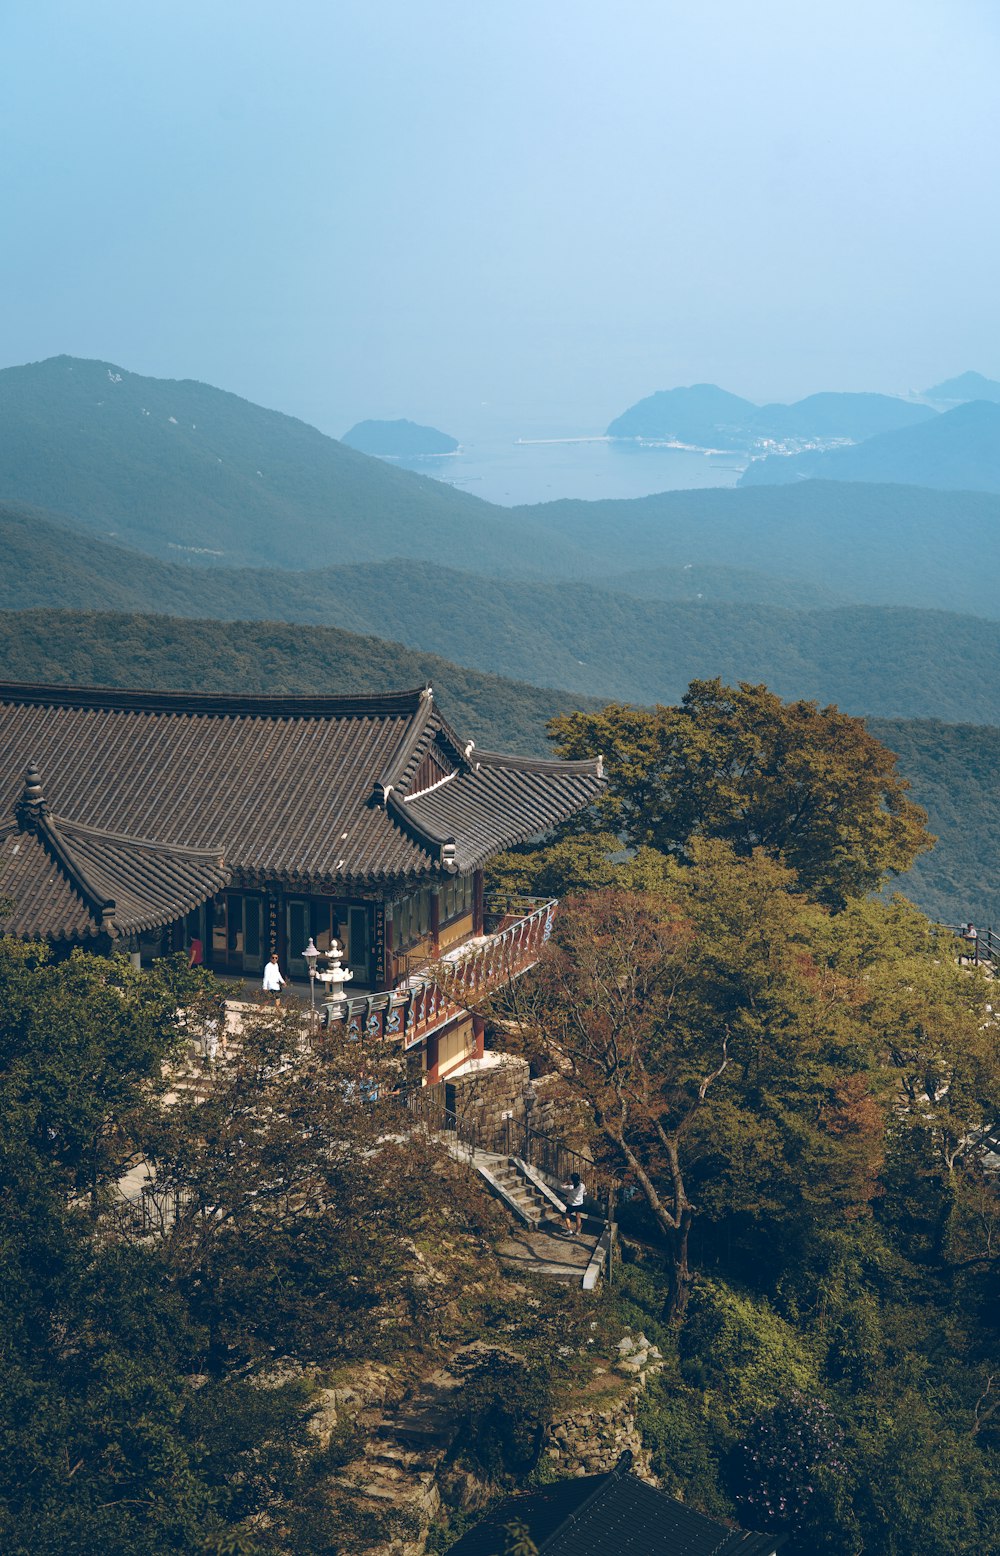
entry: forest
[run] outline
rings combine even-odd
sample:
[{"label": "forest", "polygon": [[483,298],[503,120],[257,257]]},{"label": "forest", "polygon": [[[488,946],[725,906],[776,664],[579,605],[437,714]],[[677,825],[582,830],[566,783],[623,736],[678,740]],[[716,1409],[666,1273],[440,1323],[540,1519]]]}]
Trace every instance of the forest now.
[{"label": "forest", "polygon": [[[616,1186],[622,1259],[596,1297],[502,1270],[496,1251],[506,1218],[462,1166],[401,1122],[391,1044],[364,1052],[366,1102],[358,1101],[356,1042],[305,1043],[296,1011],[260,1011],[233,1056],[196,1087],[170,1090],[216,997],[209,975],[178,958],[139,972],[123,958],[50,959],[43,947],[0,941],[0,1161],[11,1192],[2,1198],[0,1540],[11,1556],[191,1552],[252,1556],[354,1556],[416,1534],[409,1503],[371,1505],[351,1489],[368,1428],[355,1390],[375,1371],[388,1413],[457,1346],[489,1342],[461,1392],[426,1549],[442,1553],[497,1495],[552,1481],[545,1446],[551,1422],[616,1389],[609,1367],[621,1334],[643,1332],[664,1358],[637,1407],[642,1438],[660,1484],[710,1515],[785,1536],[787,1556],[972,1556],[1000,1545],[1000,1397],[996,1385],[1000,1196],[985,1134],[1000,1109],[1000,1036],[983,973],[957,963],[957,943],[907,904],[872,897],[871,889],[926,849],[929,835],[888,751],[856,719],[715,681],[696,683],[676,708],[564,713],[553,730],[567,755],[599,734],[609,752],[609,788],[596,809],[547,845],[497,860],[493,884],[567,890],[550,947],[534,972],[482,1006],[495,1042],[560,1075],[564,1123]],[[122,1213],[116,1182],[137,1159],[153,1165],[167,1215],[150,1227]],[[610,826],[634,845],[626,858]]]},{"label": "forest", "polygon": [[[173,615],[323,624],[379,638],[399,636],[413,649],[478,670],[592,696],[653,703],[679,696],[692,678],[719,673],[729,680],[764,681],[785,696],[812,697],[879,718],[943,718],[951,722],[1000,723],[1000,691],[990,676],[969,674],[969,665],[992,663],[1000,650],[1000,621],[900,606],[841,605],[818,609],[752,602],[746,595],[779,592],[730,569],[716,589],[724,598],[697,598],[688,583],[683,598],[667,598],[671,574],[652,569],[635,594],[585,582],[542,582],[489,578],[428,562],[398,558],[289,573],[269,569],[207,569],[160,561],[54,524],[38,511],[8,506],[0,509],[0,539],[9,563],[0,584],[0,609],[48,608],[169,612]],[[802,601],[808,587],[786,578],[784,594]],[[401,609],[413,598],[433,600],[433,609]]]}]

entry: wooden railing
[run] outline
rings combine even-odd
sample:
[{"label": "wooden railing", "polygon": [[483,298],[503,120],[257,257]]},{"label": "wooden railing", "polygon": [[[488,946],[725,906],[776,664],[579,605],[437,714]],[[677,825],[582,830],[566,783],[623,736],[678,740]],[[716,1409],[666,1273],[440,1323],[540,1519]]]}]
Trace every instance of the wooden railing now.
[{"label": "wooden railing", "polygon": [[453,949],[437,963],[424,965],[411,975],[404,986],[378,994],[351,997],[323,1004],[320,1025],[325,1029],[333,1022],[343,1022],[351,1039],[401,1038],[405,1049],[409,1049],[439,1027],[481,1002],[484,997],[534,966],[550,936],[557,904],[555,900],[535,900],[526,914],[508,919],[503,928],[480,941]]}]

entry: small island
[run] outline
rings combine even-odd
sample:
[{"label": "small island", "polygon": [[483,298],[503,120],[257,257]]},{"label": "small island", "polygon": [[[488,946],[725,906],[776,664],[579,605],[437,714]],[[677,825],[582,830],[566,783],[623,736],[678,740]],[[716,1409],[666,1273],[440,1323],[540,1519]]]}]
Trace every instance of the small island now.
[{"label": "small island", "polygon": [[456,439],[434,428],[420,425],[405,419],[393,420],[364,420],[353,426],[340,441],[361,452],[385,458],[434,457],[458,453],[460,445]]}]

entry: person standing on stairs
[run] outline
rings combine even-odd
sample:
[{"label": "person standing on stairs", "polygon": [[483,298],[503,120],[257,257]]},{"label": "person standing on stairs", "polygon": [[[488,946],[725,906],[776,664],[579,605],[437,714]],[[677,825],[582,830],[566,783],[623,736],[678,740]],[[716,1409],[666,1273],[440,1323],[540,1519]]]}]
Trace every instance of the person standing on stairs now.
[{"label": "person standing on stairs", "polygon": [[[566,1230],[569,1235],[580,1235],[582,1230],[583,1205],[586,1191],[585,1186],[579,1174],[574,1171],[569,1181],[559,1185],[565,1196],[565,1222]],[[575,1217],[575,1229],[571,1223]]]}]

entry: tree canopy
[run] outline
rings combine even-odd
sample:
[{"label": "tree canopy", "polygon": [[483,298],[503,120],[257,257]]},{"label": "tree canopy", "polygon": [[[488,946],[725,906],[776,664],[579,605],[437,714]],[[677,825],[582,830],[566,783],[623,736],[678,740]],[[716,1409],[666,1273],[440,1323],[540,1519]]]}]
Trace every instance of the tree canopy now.
[{"label": "tree canopy", "polygon": [[612,704],[601,711],[556,716],[549,725],[561,757],[576,758],[600,749],[604,753],[609,783],[591,826],[616,832],[631,848],[646,846],[687,861],[696,838],[719,838],[744,857],[759,848],[792,871],[797,888],[829,906],[840,907],[849,899],[880,888],[887,876],[905,871],[920,851],[932,845],[924,812],[907,797],[908,784],[896,771],[896,757],[866,730],[863,720],[805,701],[785,703],[765,687],[742,683],[734,689],[716,680],[693,681],[679,706],[647,710]]}]

